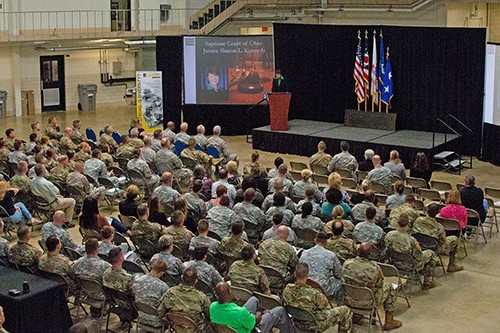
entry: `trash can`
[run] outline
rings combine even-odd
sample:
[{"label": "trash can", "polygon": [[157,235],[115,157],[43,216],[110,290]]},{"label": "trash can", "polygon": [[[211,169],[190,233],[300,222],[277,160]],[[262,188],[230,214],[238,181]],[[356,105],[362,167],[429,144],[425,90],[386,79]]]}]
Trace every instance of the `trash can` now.
[{"label": "trash can", "polygon": [[0,90],[0,117],[1,119],[5,118],[6,114],[6,109],[7,95],[7,91]]},{"label": "trash can", "polygon": [[97,84],[78,84],[79,100],[78,109],[81,111],[96,111],[96,100]]}]

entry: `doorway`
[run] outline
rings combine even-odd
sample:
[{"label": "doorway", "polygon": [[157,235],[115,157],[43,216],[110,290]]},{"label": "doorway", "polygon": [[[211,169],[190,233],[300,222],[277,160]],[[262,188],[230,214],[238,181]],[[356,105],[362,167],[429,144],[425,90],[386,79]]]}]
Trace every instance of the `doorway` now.
[{"label": "doorway", "polygon": [[111,0],[111,31],[131,31],[131,0]]},{"label": "doorway", "polygon": [[64,110],[66,109],[65,84],[64,55],[60,55],[56,56],[40,56],[40,69],[41,91],[42,112]]}]

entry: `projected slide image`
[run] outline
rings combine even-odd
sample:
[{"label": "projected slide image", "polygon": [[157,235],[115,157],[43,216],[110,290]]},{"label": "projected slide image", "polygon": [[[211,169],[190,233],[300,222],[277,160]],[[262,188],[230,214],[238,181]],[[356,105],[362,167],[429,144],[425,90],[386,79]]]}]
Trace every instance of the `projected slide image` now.
[{"label": "projected slide image", "polygon": [[256,37],[184,37],[184,68],[185,90],[185,103],[190,104],[254,104],[261,100],[264,92],[271,91],[273,74],[272,38],[267,36],[258,36]]}]

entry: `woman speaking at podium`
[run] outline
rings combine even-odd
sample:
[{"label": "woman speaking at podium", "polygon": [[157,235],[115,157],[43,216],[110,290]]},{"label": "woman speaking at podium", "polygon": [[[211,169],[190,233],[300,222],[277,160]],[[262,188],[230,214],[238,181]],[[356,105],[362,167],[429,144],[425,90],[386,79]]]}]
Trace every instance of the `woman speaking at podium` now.
[{"label": "woman speaking at podium", "polygon": [[284,76],[281,75],[281,70],[277,68],[275,71],[275,76],[273,79],[272,92],[288,92],[288,86],[287,82],[284,77]]}]

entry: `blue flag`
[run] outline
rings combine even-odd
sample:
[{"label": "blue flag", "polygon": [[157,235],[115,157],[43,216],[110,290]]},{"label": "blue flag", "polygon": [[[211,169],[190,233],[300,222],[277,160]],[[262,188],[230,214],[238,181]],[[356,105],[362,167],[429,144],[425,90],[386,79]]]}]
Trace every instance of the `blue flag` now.
[{"label": "blue flag", "polygon": [[385,51],[382,33],[382,29],[380,32],[380,48],[379,46],[380,54],[379,74],[378,72],[379,77],[378,80],[379,80],[378,89],[381,93],[383,90],[383,77],[385,74],[385,62],[384,49]]},{"label": "blue flag", "polygon": [[385,72],[382,77],[383,84],[383,88],[381,92],[381,101],[386,104],[389,105],[393,96],[393,83],[392,70],[390,62],[389,53],[389,48],[387,48],[387,52],[385,66]]}]

